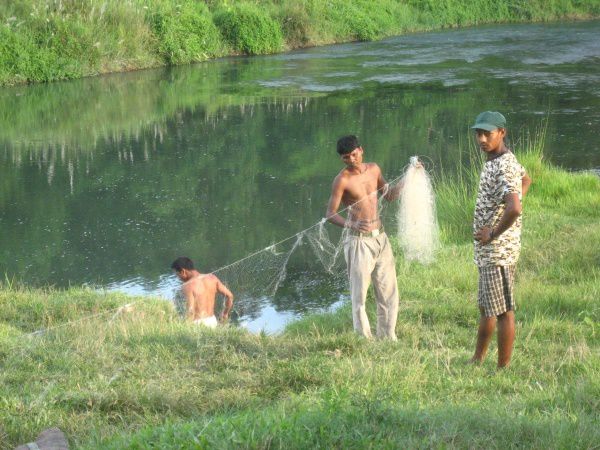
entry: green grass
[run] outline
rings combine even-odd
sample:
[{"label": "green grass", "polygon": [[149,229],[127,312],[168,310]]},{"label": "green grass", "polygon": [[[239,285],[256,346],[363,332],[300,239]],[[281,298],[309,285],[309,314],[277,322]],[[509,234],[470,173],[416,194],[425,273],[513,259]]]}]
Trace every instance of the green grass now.
[{"label": "green grass", "polygon": [[[6,283],[0,289],[0,439],[2,450],[32,440],[41,430],[55,425],[65,431],[74,448],[307,448],[595,448],[600,440],[600,308],[597,301],[600,296],[600,180],[596,175],[567,173],[545,163],[540,152],[544,134],[515,146],[529,150],[516,153],[534,180],[524,204],[523,250],[517,276],[517,336],[512,364],[507,370],[497,371],[495,342],[483,366],[467,365],[473,350],[478,319],[476,300],[477,271],[472,262],[471,219],[463,210],[471,199],[473,176],[466,173],[458,187],[448,186],[453,180],[437,181],[439,213],[445,244],[433,265],[423,266],[396,258],[402,301],[397,330],[399,342],[366,341],[353,334],[349,304],[330,314],[312,315],[290,325],[281,336],[253,335],[241,329],[203,330],[179,320],[166,302],[72,288],[68,290],[34,290]],[[58,327],[41,335],[30,334],[46,327]],[[117,314],[117,306],[137,302]]]},{"label": "green grass", "polygon": [[183,64],[206,59],[223,54],[221,38],[219,31],[211,19],[210,13],[204,4],[188,0],[176,4],[164,4],[149,13],[151,30],[156,36],[158,43],[158,51],[162,58],[169,64]]},{"label": "green grass", "polygon": [[233,53],[241,53],[251,55],[274,53],[283,49],[283,34],[279,23],[269,16],[269,14],[257,6],[252,4],[246,4],[242,3],[233,7],[223,8],[217,11],[214,18],[215,22],[221,31],[224,38],[229,44]]},{"label": "green grass", "polygon": [[204,2],[193,0],[14,0],[0,3],[0,86],[14,84],[76,78],[104,73],[176,64],[185,64],[232,54],[262,54],[300,47],[358,40],[372,40],[407,32],[492,23],[596,18],[600,16],[600,4],[595,0],[554,0],[550,2],[538,0],[406,0],[208,0]]}]

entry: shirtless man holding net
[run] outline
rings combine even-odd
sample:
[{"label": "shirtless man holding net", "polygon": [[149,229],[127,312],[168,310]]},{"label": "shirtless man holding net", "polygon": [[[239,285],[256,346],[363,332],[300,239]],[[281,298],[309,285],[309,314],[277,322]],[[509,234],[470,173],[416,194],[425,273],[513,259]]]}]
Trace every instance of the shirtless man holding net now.
[{"label": "shirtless man holding net", "polygon": [[[388,238],[383,230],[378,211],[378,192],[383,192],[387,184],[378,165],[363,162],[363,149],[355,136],[350,135],[340,138],[337,143],[337,151],[346,167],[334,179],[326,215],[328,221],[345,229],[344,252],[350,284],[354,330],[359,334],[368,338],[372,337],[370,326],[365,307],[368,288],[372,279],[375,293],[377,309],[377,320],[376,337],[396,340],[395,328],[398,314],[399,298],[394,258]],[[398,197],[401,183],[394,188],[388,190],[383,197],[387,200],[392,200]],[[348,208],[347,218],[342,217],[338,212],[341,203]]]},{"label": "shirtless man holding net", "polygon": [[227,319],[232,308],[234,296],[228,288],[213,274],[203,274],[196,270],[191,259],[187,257],[179,257],[172,263],[171,267],[175,272],[177,276],[183,283],[181,289],[176,298],[176,306],[180,312],[195,323],[204,325],[211,328],[215,328],[218,324],[215,314],[215,304],[217,292],[224,295],[226,299],[224,309],[219,320],[223,321]]}]

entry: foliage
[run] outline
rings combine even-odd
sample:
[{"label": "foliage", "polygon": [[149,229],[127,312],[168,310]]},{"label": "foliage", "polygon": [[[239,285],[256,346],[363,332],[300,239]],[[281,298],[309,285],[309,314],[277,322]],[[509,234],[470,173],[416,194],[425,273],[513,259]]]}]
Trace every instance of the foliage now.
[{"label": "foliage", "polygon": [[331,1],[325,11],[330,22],[337,24],[340,28],[342,34],[348,36],[351,40],[368,41],[376,39],[383,28],[378,26],[373,16],[378,16],[389,25],[391,17],[384,14],[388,11],[372,8],[366,9],[361,7],[360,3],[355,5],[342,0]]},{"label": "foliage", "polygon": [[[519,21],[534,21],[599,17],[600,7],[596,0],[555,0],[551,1],[499,0],[408,0],[404,2],[393,0],[257,0],[253,2],[234,0],[212,0],[204,2],[192,0],[91,0],[84,2],[65,0],[20,0],[0,3],[0,85],[75,78],[109,72],[199,61],[229,53],[259,54],[276,52],[286,48],[359,40],[370,40],[410,31],[488,23]],[[231,48],[225,52],[215,26],[216,22]]]},{"label": "foliage", "polygon": [[279,23],[270,17],[266,12],[255,5],[248,3],[241,3],[236,6],[219,10],[215,15],[215,22],[221,31],[224,38],[231,46],[234,51],[244,53],[250,55],[273,53],[281,50],[283,46],[283,37]]},{"label": "foliage", "polygon": [[311,29],[311,21],[306,7],[302,2],[291,0],[283,2],[281,8],[278,10],[277,17],[278,22],[281,23],[282,30],[287,46],[293,48],[304,47],[310,43]]},{"label": "foliage", "polygon": [[510,15],[508,9],[513,2],[499,1],[501,2],[491,2],[484,0],[408,0],[408,3],[416,8],[423,15],[421,19],[435,27],[464,26],[482,23],[489,23],[509,21],[518,17]]},{"label": "foliage", "polygon": [[11,73],[17,80],[42,81],[65,78],[76,78],[84,75],[84,67],[94,71],[99,62],[99,51],[94,45],[90,30],[74,19],[53,17],[45,21],[34,17],[27,20],[28,25],[25,32],[21,32],[20,24],[13,21],[6,25],[0,25],[0,79],[10,81]]},{"label": "foliage", "polygon": [[182,64],[205,60],[221,54],[221,45],[219,31],[213,22],[209,11],[205,4],[190,0],[186,0],[175,5],[171,4],[162,5],[150,14],[150,22],[152,31],[157,37],[159,54],[170,64]]}]

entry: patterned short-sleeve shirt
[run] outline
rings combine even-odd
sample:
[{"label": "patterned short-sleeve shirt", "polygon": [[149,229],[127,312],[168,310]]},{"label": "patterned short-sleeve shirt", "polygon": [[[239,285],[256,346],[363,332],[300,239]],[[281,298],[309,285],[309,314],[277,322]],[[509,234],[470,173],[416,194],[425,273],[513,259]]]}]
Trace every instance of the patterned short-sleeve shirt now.
[{"label": "patterned short-sleeve shirt", "polygon": [[[504,199],[507,194],[517,193],[521,202],[522,198],[522,179],[525,175],[525,170],[519,163],[513,153],[509,151],[492,160],[486,162],[481,173],[475,210],[473,227],[475,232],[485,226],[495,227],[499,221],[505,209]],[[519,257],[521,245],[520,241],[522,220],[520,215],[510,228],[486,245],[482,245],[479,241],[474,241],[474,260],[479,267],[496,266],[505,266],[515,264]]]}]

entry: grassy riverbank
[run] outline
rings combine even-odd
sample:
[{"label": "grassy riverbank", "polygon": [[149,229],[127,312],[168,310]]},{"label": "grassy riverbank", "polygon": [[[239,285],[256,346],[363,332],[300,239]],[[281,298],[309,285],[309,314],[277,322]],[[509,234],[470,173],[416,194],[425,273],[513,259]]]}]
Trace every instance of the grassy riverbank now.
[{"label": "grassy riverbank", "polygon": [[[535,181],[525,202],[524,245],[516,289],[518,301],[516,349],[512,366],[503,372],[495,369],[495,342],[483,367],[466,365],[474,344],[477,320],[475,300],[477,278],[468,237],[477,170],[463,172],[462,181],[440,181],[437,188],[445,244],[436,262],[427,268],[397,260],[402,302],[396,343],[360,340],[352,333],[349,306],[334,313],[309,317],[289,326],[283,336],[252,335],[241,329],[202,330],[178,320],[166,303],[76,289],[64,291],[36,290],[4,284],[0,291],[0,450],[31,440],[43,429],[56,425],[65,431],[75,448],[341,448],[398,447],[502,448],[511,447],[562,448],[593,448],[600,440],[600,351],[599,306],[600,179],[595,175],[567,173],[544,163],[536,143],[526,155],[518,155]],[[50,326],[59,327],[42,335],[28,334]],[[140,300],[116,313],[115,307]],[[96,314],[91,320],[76,320]]]},{"label": "grassy riverbank", "polygon": [[522,0],[449,0],[442,2],[423,0],[301,0],[264,0],[246,1],[208,0],[204,2],[188,0],[88,0],[84,2],[69,0],[17,0],[0,4],[0,85],[78,78],[105,73],[196,62],[227,55],[272,53],[302,47],[360,40],[373,40],[402,33],[492,23],[584,19],[600,17],[600,4],[593,0],[555,0],[551,2]]}]

